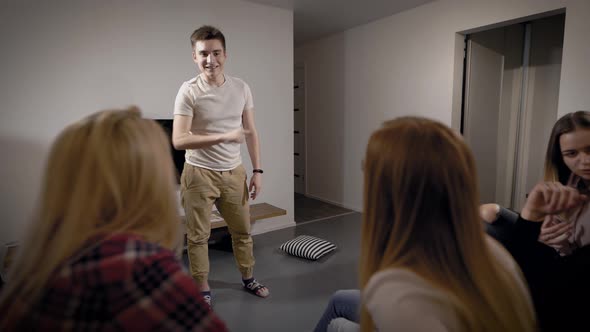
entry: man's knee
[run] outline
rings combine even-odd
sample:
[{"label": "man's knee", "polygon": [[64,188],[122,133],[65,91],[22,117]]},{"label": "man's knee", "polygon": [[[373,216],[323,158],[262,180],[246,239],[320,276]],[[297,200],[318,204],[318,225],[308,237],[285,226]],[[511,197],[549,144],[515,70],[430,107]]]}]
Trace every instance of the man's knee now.
[{"label": "man's knee", "polygon": [[196,234],[187,234],[187,244],[190,245],[207,245],[210,236],[210,232],[204,232],[206,233]]},{"label": "man's knee", "polygon": [[229,223],[228,224],[228,230],[232,238],[232,240],[245,241],[251,240],[251,230],[249,222],[247,223],[249,224],[244,224],[243,225],[244,221],[238,221],[240,222],[232,221],[231,227]]}]

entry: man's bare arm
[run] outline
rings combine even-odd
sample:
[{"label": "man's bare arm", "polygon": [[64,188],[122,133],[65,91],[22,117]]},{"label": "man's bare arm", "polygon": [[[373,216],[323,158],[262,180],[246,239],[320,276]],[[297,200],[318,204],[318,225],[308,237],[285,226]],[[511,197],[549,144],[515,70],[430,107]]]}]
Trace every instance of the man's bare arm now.
[{"label": "man's bare arm", "polygon": [[[260,151],[258,134],[254,122],[254,110],[245,110],[242,116],[242,121],[245,132],[247,146],[250,157],[252,163],[253,169],[261,169],[260,156]],[[251,178],[248,189],[251,199],[255,199],[260,194],[262,187],[261,173],[254,173]]]},{"label": "man's bare arm", "polygon": [[201,134],[195,134],[190,131],[192,117],[183,115],[174,115],[172,137],[172,142],[175,149],[180,150],[204,148],[224,142],[228,142],[243,143],[245,131],[241,128],[226,133],[205,135]]},{"label": "man's bare arm", "polygon": [[255,126],[254,117],[254,110],[247,110],[243,112],[242,119],[243,125],[245,132],[245,137],[248,150],[252,164],[253,169],[257,169],[261,168],[260,159],[260,153],[259,140],[257,130]]}]

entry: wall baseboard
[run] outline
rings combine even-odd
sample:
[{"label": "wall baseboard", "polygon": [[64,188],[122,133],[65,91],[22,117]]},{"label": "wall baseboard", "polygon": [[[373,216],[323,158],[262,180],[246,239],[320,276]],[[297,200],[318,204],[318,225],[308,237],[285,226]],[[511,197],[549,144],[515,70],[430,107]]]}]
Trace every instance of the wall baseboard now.
[{"label": "wall baseboard", "polygon": [[309,198],[315,199],[323,202],[326,203],[334,205],[351,210],[357,212],[362,212],[362,210],[358,208],[354,207],[348,206],[339,202],[331,201],[331,200],[316,196],[308,193],[308,194],[303,195]]},{"label": "wall baseboard", "polygon": [[256,221],[252,227],[251,235],[256,235],[263,234],[265,233],[282,229],[296,226],[295,220],[290,220],[286,218],[269,218],[271,219],[260,220]]}]

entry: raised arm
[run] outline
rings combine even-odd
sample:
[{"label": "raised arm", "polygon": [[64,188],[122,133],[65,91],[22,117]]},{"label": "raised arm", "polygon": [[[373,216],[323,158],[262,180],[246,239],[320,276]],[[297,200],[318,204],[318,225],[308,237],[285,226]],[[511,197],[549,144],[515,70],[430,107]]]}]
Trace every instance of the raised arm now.
[{"label": "raised arm", "polygon": [[192,119],[192,117],[184,115],[174,115],[172,138],[172,142],[175,149],[180,150],[204,148],[224,142],[229,142],[242,143],[244,140],[244,130],[241,128],[225,133],[217,134],[195,134],[190,131]]},{"label": "raised arm", "polygon": [[580,194],[575,188],[568,187],[556,182],[541,182],[535,186],[529,195],[521,212],[522,218],[532,221],[541,222],[548,215],[554,215],[575,207],[583,203],[588,200],[588,196]]}]

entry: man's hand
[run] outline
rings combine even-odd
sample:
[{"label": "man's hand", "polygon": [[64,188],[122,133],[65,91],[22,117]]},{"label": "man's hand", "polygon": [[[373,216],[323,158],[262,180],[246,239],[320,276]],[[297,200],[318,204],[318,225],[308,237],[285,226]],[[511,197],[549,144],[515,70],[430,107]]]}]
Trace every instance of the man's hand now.
[{"label": "man's hand", "polygon": [[543,221],[545,216],[557,214],[575,207],[586,201],[588,197],[579,193],[577,189],[565,186],[557,182],[541,182],[535,186],[530,193],[520,215],[525,219],[532,221]]},{"label": "man's hand", "polygon": [[239,143],[239,144],[243,143],[248,132],[242,128],[238,128],[238,129],[233,130],[223,134],[222,137],[223,142],[228,143]]},{"label": "man's hand", "polygon": [[260,194],[261,190],[261,174],[259,173],[254,173],[252,177],[251,178],[249,188],[250,197],[253,201]]}]

